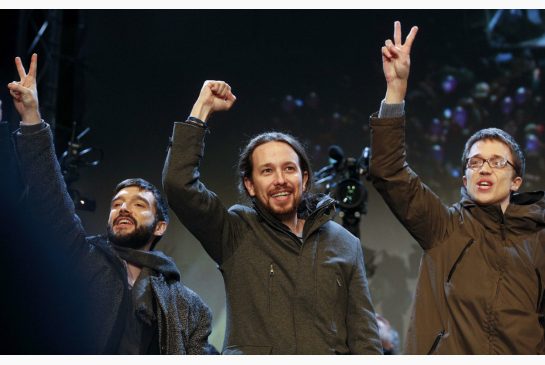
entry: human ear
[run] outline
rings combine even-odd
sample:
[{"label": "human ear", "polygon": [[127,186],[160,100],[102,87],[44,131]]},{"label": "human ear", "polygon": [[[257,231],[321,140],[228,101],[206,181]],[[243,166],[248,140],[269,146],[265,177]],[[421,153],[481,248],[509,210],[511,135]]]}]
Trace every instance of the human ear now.
[{"label": "human ear", "polygon": [[159,221],[155,226],[154,231],[154,235],[157,236],[162,236],[165,232],[168,225],[165,221]]},{"label": "human ear", "polygon": [[522,184],[523,180],[521,177],[517,176],[518,177],[515,177],[511,183],[511,191],[515,192],[518,191],[518,190]]},{"label": "human ear", "polygon": [[308,175],[308,171],[304,171],[303,176],[303,191],[306,191],[307,189]]},{"label": "human ear", "polygon": [[251,197],[253,197],[255,196],[255,192],[254,185],[251,179],[247,177],[244,177],[243,182],[246,189],[248,193]]}]

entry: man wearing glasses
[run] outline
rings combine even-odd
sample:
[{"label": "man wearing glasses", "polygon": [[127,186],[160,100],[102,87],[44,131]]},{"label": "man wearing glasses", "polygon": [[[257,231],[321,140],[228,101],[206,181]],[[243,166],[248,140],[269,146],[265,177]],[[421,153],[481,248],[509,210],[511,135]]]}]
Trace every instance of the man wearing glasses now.
[{"label": "man wearing glasses", "polygon": [[461,202],[450,206],[445,205],[420,179],[406,162],[404,104],[410,65],[410,49],[418,30],[414,26],[403,44],[401,38],[401,25],[396,21],[394,29],[394,41],[387,40],[382,50],[383,68],[387,84],[387,91],[378,114],[370,119],[372,155],[370,167],[373,183],[393,212],[424,250],[422,258],[411,319],[405,346],[406,354],[545,354],[544,322],[545,302],[545,192],[517,193],[523,181],[525,162],[521,148],[510,135],[500,129],[490,128],[478,131],[467,140],[462,157],[463,181]]}]

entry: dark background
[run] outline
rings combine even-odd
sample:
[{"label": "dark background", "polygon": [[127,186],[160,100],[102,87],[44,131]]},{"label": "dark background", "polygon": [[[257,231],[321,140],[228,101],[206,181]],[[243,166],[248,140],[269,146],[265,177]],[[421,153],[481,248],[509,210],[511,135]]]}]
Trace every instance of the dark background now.
[{"label": "dark background", "polygon": [[[73,120],[78,122],[78,132],[89,126],[91,130],[81,143],[103,150],[104,156],[99,166],[79,168],[79,178],[72,185],[81,195],[96,200],[96,212],[81,211],[80,215],[89,233],[104,233],[112,190],[116,183],[128,177],[142,177],[160,186],[162,168],[173,120],[185,120],[204,80],[215,79],[228,81],[238,99],[232,111],[213,116],[202,173],[204,182],[222,198],[226,206],[239,201],[235,168],[239,149],[252,135],[270,129],[292,132],[307,143],[315,169],[327,164],[327,147],[332,144],[339,144],[348,156],[359,156],[363,147],[369,145],[368,116],[377,110],[385,91],[380,54],[384,40],[392,36],[394,20],[401,20],[404,36],[413,24],[420,27],[413,49],[410,88],[406,109],[409,117],[409,160],[447,203],[457,201],[460,178],[455,172],[463,141],[479,125],[504,127],[515,119],[515,135],[524,140],[529,122],[543,127],[542,83],[533,84],[528,72],[542,69],[543,47],[512,47],[527,33],[533,37],[542,29],[532,24],[525,26],[519,17],[495,35],[496,46],[485,30],[496,11],[472,10],[320,10],[220,10],[129,10],[85,11],[69,10],[56,13],[62,24],[61,54],[48,54],[41,43],[33,50],[39,53],[39,72],[48,72],[54,60],[58,60],[57,89],[47,89],[40,83],[40,100],[55,91],[58,100],[43,117],[54,124],[59,154],[66,149]],[[375,306],[404,337],[421,250],[394,218],[371,186],[366,182],[369,193],[369,211],[360,224],[363,244],[377,251],[378,270],[370,281]],[[157,247],[175,258],[185,283],[199,293],[212,307],[215,320],[212,341],[221,348],[225,321],[223,283],[219,272],[201,247],[173,215],[168,233]],[[24,53],[48,13],[31,14],[27,11],[0,11],[1,46],[0,79],[4,84],[16,78],[13,57],[20,54],[27,66],[31,55]],[[478,81],[487,81],[496,97],[482,107],[489,111],[460,129],[445,117],[440,137],[430,131],[432,118],[440,117],[444,108],[463,104]],[[502,97],[525,85],[531,100],[517,105],[527,115],[499,114]],[[0,98],[4,103],[4,118],[14,130],[18,121],[6,88],[0,88]],[[543,161],[537,157],[529,187],[542,189]],[[458,91],[449,94],[441,91],[441,82],[447,73],[459,79]],[[505,63],[495,61],[498,53],[511,54],[512,61]],[[540,144],[537,155],[541,156],[544,130],[537,128],[536,136]],[[535,63],[517,69],[516,60],[520,58]],[[442,153],[438,158],[433,152],[435,144]]]}]

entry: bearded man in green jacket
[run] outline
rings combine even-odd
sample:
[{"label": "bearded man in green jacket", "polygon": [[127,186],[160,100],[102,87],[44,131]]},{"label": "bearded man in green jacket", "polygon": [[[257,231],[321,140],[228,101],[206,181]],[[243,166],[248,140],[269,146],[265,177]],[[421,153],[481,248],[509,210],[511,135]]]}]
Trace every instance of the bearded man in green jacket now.
[{"label": "bearded man in green jacket", "polygon": [[213,112],[230,109],[236,99],[227,83],[220,81],[206,81],[187,121],[175,124],[172,139],[163,174],[163,184],[170,205],[180,220],[197,238],[211,257],[217,262],[224,278],[227,304],[227,327],[223,354],[380,354],[382,350],[375,316],[369,293],[360,241],[331,218],[335,212],[334,201],[330,197],[309,194],[313,177],[309,161],[301,144],[293,137],[284,133],[268,132],[254,137],[244,149],[239,160],[240,185],[252,200],[252,206],[236,205],[226,210],[217,195],[207,189],[200,179],[199,166],[204,153],[204,137],[208,130],[206,121]]}]

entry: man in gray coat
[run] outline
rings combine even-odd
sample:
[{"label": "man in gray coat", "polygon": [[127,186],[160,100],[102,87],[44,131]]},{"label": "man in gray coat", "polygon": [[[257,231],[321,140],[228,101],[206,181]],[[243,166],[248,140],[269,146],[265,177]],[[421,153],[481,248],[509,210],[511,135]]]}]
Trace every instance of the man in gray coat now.
[{"label": "man in gray coat", "polygon": [[[217,353],[207,340],[211,330],[211,317],[209,309],[199,296],[180,282],[180,274],[171,258],[152,249],[165,232],[168,224],[168,209],[158,189],[144,179],[127,179],[118,184],[111,202],[107,236],[87,237],[67,190],[55,154],[50,126],[42,121],[39,110],[36,82],[37,66],[37,55],[33,54],[28,75],[20,59],[16,57],[16,65],[21,81],[9,83],[8,87],[21,118],[21,125],[16,137],[21,173],[28,192],[30,205],[29,214],[36,217],[48,228],[45,235],[54,238],[51,249],[71,258],[74,268],[66,275],[78,275],[85,284],[92,311],[80,314],[92,320],[91,337],[97,342],[85,349],[85,353],[112,354],[200,354]],[[67,297],[71,295],[71,288],[66,288]],[[58,321],[69,320],[61,317]],[[44,287],[48,283],[38,283]]]},{"label": "man in gray coat", "polygon": [[320,196],[309,193],[313,177],[309,161],[302,145],[293,136],[275,132],[264,133],[253,138],[242,152],[239,161],[240,188],[251,198],[252,206],[235,205],[226,210],[217,195],[207,189],[200,179],[199,167],[204,153],[204,137],[208,130],[206,122],[213,112],[230,109],[236,99],[227,83],[220,81],[206,81],[188,119],[181,123],[175,123],[170,147],[163,174],[163,183],[170,205],[180,220],[197,238],[211,257],[217,262],[224,278],[227,298],[227,327],[223,354],[382,354],[382,349],[366,276],[360,240],[332,220],[335,211],[334,202],[329,196]]}]

